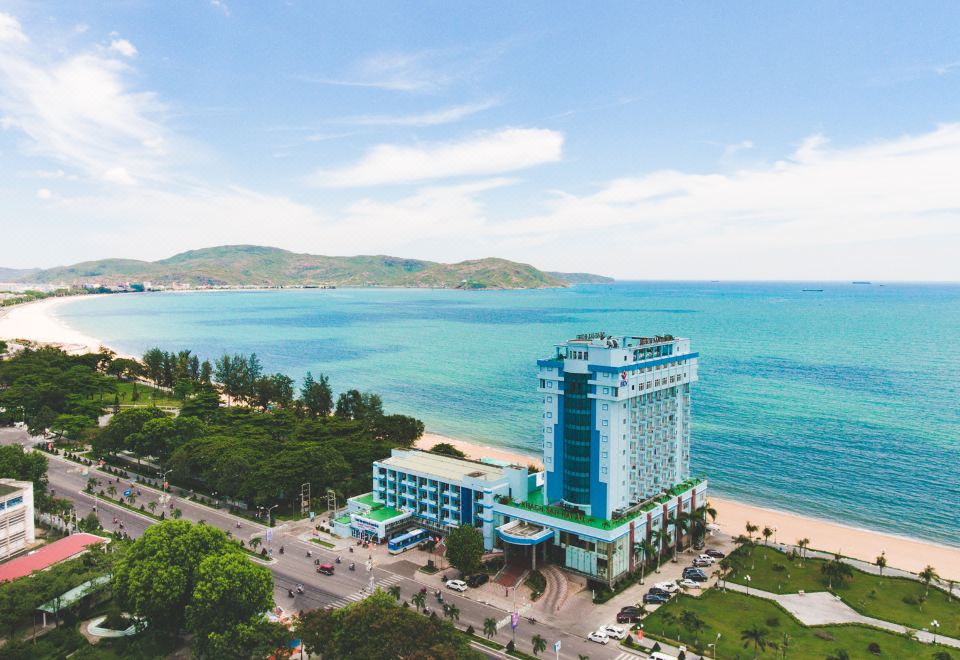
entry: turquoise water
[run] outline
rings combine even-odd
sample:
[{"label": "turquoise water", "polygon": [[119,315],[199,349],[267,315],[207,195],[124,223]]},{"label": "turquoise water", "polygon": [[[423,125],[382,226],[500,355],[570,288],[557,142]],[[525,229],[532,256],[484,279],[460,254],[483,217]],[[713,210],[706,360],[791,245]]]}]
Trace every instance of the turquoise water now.
[{"label": "turquoise water", "polygon": [[[960,545],[960,391],[960,286],[763,283],[634,283],[552,290],[472,292],[436,290],[301,290],[127,295],[78,300],[58,312],[66,323],[123,351],[139,354],[155,345],[169,350],[188,348],[211,359],[225,351],[258,353],[266,368],[300,378],[308,370],[328,374],[336,390],[354,387],[381,392],[389,409],[421,417],[431,431],[539,455],[540,404],[535,389],[536,359],[552,353],[552,345],[577,333],[595,331],[689,336],[701,356],[700,381],[694,388],[693,472],[710,476],[715,491],[745,501],[867,527]],[[805,288],[824,288],[822,293],[801,291]]]}]

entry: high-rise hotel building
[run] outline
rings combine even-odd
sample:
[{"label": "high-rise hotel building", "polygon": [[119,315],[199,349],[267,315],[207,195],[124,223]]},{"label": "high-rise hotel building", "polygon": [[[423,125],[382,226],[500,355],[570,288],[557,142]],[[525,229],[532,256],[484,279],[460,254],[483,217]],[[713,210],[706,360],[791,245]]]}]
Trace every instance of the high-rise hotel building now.
[{"label": "high-rise hotel building", "polygon": [[442,457],[414,450],[394,450],[392,457],[373,463],[373,492],[350,499],[347,514],[336,521],[338,533],[385,541],[414,526],[442,534],[450,528],[469,523],[481,530],[486,550],[503,549],[508,561],[523,561],[534,567],[548,561],[587,577],[595,585],[612,585],[648,559],[647,551],[672,548],[680,536],[705,529],[706,480],[690,477],[691,384],[697,380],[697,357],[688,340],[669,336],[616,336],[594,333],[559,343],[550,357],[538,361],[537,390],[542,398],[543,472],[528,472],[527,467]]},{"label": "high-rise hotel building", "polygon": [[690,351],[690,341],[669,336],[641,337],[627,336],[611,337],[599,333],[579,336],[556,346],[556,356],[539,362],[539,391],[543,398],[543,441],[547,499],[582,509],[586,514],[607,519],[683,481],[690,477],[690,387],[697,379],[697,353]]}]

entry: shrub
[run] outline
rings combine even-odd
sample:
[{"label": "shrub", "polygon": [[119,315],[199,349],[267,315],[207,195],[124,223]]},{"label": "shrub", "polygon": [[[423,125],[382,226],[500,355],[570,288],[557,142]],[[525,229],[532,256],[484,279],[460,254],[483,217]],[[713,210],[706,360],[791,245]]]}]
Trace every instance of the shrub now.
[{"label": "shrub", "polygon": [[506,649],[506,650],[508,654],[514,652],[515,648],[514,642],[511,640],[507,642]]},{"label": "shrub", "polygon": [[868,645],[867,649],[871,654],[876,655],[881,655],[881,649],[878,643],[873,642]]},{"label": "shrub", "polygon": [[773,628],[777,628],[780,624],[780,620],[778,616],[773,616],[766,619],[766,623],[768,627]]},{"label": "shrub", "polygon": [[909,595],[902,598],[902,602],[908,605],[918,605],[919,601],[912,595]]},{"label": "shrub", "polygon": [[467,634],[472,636],[475,634],[475,630],[473,626],[469,625],[466,631]]},{"label": "shrub", "polygon": [[833,641],[834,638],[832,634],[825,630],[819,629],[814,631],[814,635],[820,639],[826,641]]}]

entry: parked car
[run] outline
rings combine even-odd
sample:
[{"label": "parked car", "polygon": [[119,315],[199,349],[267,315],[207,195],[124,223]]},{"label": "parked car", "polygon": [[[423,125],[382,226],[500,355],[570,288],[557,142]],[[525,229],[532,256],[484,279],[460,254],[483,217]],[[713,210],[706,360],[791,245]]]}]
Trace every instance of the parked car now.
[{"label": "parked car", "polygon": [[670,597],[658,594],[648,593],[643,596],[643,603],[648,604],[655,604],[659,605],[668,602],[669,598]]},{"label": "parked car", "polygon": [[697,567],[687,567],[683,569],[683,577],[687,577],[688,575],[693,574],[706,575],[702,569]]},{"label": "parked car", "polygon": [[626,630],[623,628],[611,625],[600,626],[598,631],[603,633],[613,639],[620,640],[626,638]]},{"label": "parked car", "polygon": [[702,573],[692,573],[684,575],[684,579],[689,579],[698,582],[707,582],[709,578],[701,572]]},{"label": "parked car", "polygon": [[716,559],[721,559],[726,556],[724,552],[711,548],[706,550],[705,550],[704,554],[708,555]]},{"label": "parked car", "polygon": [[697,560],[702,561],[706,561],[711,565],[716,562],[716,558],[708,554],[702,554],[697,557]]},{"label": "parked car", "polygon": [[679,590],[677,586],[674,582],[661,582],[655,584],[654,587],[662,590],[666,592],[671,594],[675,593]]},{"label": "parked car", "polygon": [[472,588],[476,588],[488,582],[489,578],[487,574],[481,573],[470,576],[466,581],[468,586]]},{"label": "parked car", "polygon": [[588,636],[588,640],[601,644],[606,645],[609,641],[609,637],[601,630],[591,632]]},{"label": "parked car", "polygon": [[663,596],[669,599],[671,597],[672,593],[657,587],[653,587],[648,590],[647,594],[648,593]]},{"label": "parked car", "polygon": [[713,561],[701,560],[702,559],[697,559],[693,561],[692,567],[708,567],[712,565]]},{"label": "parked car", "polygon": [[616,616],[617,623],[634,623],[640,621],[642,613],[639,607],[632,606],[624,606]]},{"label": "parked car", "polygon": [[682,587],[686,589],[699,589],[700,585],[697,581],[687,578],[680,581],[679,584]]},{"label": "parked car", "polygon": [[466,591],[468,587],[467,583],[461,580],[450,580],[446,582],[446,587],[448,588],[462,593]]}]

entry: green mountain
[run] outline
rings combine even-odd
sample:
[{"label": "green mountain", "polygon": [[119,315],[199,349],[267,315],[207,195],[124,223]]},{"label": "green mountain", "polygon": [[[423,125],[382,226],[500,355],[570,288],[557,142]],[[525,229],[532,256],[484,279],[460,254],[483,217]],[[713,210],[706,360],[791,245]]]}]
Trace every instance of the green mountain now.
[{"label": "green mountain", "polygon": [[39,269],[34,268],[30,269],[20,269],[0,267],[0,282],[13,282],[29,276],[39,272]]},{"label": "green mountain", "polygon": [[564,287],[585,277],[596,278],[600,276],[546,273],[529,265],[496,258],[489,258],[449,264],[379,255],[371,256],[336,257],[294,253],[277,248],[240,245],[208,248],[184,252],[156,262],[116,259],[87,262],[33,272],[19,280],[39,283],[90,284],[115,285],[130,282],[149,282],[154,285],[192,287],[265,286],[365,286],[466,288],[475,289]]},{"label": "green mountain", "polygon": [[591,284],[612,283],[616,280],[610,277],[586,273],[574,273],[552,272],[548,271],[546,274],[561,280],[569,284]]}]

